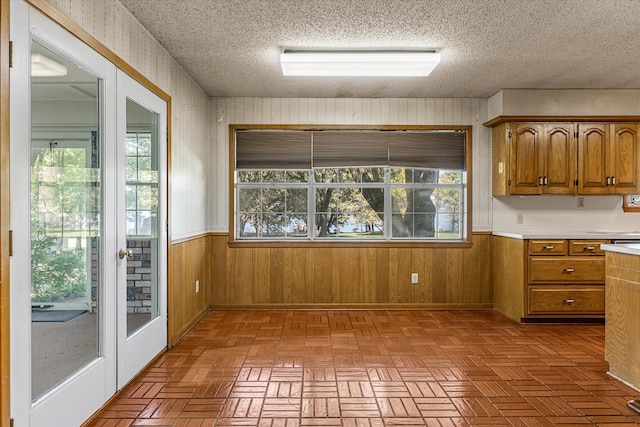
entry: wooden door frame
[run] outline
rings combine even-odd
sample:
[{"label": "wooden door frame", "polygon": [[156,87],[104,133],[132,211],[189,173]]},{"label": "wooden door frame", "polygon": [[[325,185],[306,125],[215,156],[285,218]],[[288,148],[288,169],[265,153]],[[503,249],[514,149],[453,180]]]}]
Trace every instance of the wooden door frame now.
[{"label": "wooden door frame", "polygon": [[10,63],[9,22],[9,14],[10,0],[0,0],[0,237],[0,333],[1,339],[0,346],[0,425],[6,426],[10,425],[10,374],[9,295],[9,254],[10,248],[9,243],[10,239],[9,224],[9,142],[9,71]]}]

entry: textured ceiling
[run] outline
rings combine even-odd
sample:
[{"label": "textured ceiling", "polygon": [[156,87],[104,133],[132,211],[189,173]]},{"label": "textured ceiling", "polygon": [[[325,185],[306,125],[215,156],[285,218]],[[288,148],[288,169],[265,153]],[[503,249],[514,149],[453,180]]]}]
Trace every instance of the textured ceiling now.
[{"label": "textured ceiling", "polygon": [[[617,89],[640,88],[640,1],[634,0],[246,0],[120,0],[210,96],[291,97],[488,97],[503,89]],[[337,78],[283,77],[279,63],[279,53],[285,48],[441,48],[442,61],[429,77],[377,78]]]}]

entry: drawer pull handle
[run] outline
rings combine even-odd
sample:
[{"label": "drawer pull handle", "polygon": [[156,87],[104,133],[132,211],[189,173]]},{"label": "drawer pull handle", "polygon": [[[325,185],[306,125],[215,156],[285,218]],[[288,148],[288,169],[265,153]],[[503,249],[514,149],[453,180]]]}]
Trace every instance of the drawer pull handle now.
[{"label": "drawer pull handle", "polygon": [[543,246],[542,249],[545,250],[553,250],[555,247],[552,245],[545,245],[547,246]]},{"label": "drawer pull handle", "polygon": [[563,299],[563,304],[567,304],[570,305],[574,303],[576,301],[573,299],[565,299],[564,301]]},{"label": "drawer pull handle", "polygon": [[575,272],[575,269],[573,268],[566,268],[562,270],[564,274],[569,274]]},{"label": "drawer pull handle", "polygon": [[594,246],[584,246],[584,251],[595,251],[596,247]]}]

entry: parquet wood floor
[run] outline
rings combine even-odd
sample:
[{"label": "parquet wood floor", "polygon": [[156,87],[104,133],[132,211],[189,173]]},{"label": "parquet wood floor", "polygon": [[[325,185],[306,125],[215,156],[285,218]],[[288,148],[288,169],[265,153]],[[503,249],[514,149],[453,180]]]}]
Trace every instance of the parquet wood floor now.
[{"label": "parquet wood floor", "polygon": [[90,426],[97,427],[158,426],[193,427],[224,426],[288,427],[475,426],[627,426],[640,424],[640,416],[625,406],[627,401],[638,397],[639,392],[606,375],[608,366],[604,358],[604,327],[600,325],[517,325],[490,311],[425,311],[346,310],[342,311],[215,311],[208,314],[172,349],[163,355],[118,397]]}]

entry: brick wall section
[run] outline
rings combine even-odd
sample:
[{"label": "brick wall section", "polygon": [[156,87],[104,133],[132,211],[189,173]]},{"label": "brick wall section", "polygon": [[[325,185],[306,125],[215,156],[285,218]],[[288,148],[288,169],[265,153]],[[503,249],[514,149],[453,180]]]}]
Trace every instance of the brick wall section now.
[{"label": "brick wall section", "polygon": [[127,261],[127,313],[149,313],[151,310],[151,297],[152,275],[151,265],[152,261],[152,249],[150,240],[127,240],[127,248],[133,250],[133,257]]},{"label": "brick wall section", "polygon": [[91,304],[94,311],[97,309],[98,291],[99,269],[99,256],[98,252],[99,238],[93,236],[91,239]]},{"label": "brick wall section", "polygon": [[[127,313],[151,313],[152,259],[152,250],[151,240],[137,240],[127,240],[127,248],[133,250],[133,257],[127,261]],[[91,238],[91,244],[92,248],[91,273],[92,303],[93,309],[97,308],[97,288],[99,272],[98,263],[98,238]]]}]

